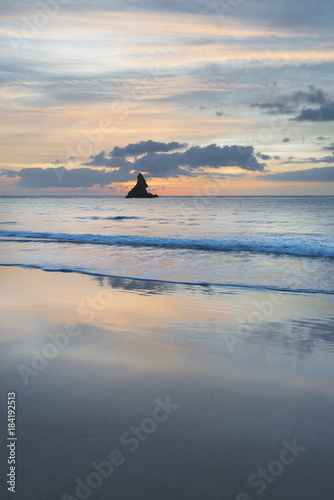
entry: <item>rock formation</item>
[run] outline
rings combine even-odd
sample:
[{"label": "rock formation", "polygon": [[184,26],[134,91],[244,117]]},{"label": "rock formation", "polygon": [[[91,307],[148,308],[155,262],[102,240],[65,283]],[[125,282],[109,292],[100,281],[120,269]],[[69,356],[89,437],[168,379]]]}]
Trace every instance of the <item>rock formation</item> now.
[{"label": "rock formation", "polygon": [[137,183],[134,187],[134,188],[130,190],[126,197],[127,198],[149,198],[158,197],[158,195],[147,192],[147,188],[148,186],[146,182],[146,181],[141,173],[139,173],[137,177]]}]

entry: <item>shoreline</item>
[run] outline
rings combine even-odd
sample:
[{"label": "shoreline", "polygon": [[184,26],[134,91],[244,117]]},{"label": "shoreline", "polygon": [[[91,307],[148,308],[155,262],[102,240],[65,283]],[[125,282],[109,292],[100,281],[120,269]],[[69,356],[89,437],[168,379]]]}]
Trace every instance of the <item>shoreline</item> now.
[{"label": "shoreline", "polygon": [[297,289],[281,288],[271,286],[259,285],[251,285],[224,283],[202,282],[196,282],[180,281],[157,278],[152,278],[121,275],[117,275],[95,271],[86,270],[78,268],[55,267],[45,266],[46,267],[32,264],[22,264],[0,263],[0,267],[11,267],[25,269],[38,270],[51,273],[78,274],[95,277],[93,276],[113,279],[128,280],[143,282],[163,283],[175,285],[201,287],[216,287],[226,290],[230,289],[233,293],[235,290],[265,293],[279,293],[295,295],[308,297],[309,296],[316,296],[320,298],[329,299],[334,298],[334,291]]}]

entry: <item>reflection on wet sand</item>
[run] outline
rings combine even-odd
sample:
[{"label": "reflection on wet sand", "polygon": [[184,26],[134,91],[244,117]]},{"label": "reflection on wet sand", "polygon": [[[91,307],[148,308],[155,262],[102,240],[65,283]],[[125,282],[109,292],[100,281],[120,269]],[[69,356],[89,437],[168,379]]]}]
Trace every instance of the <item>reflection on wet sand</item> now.
[{"label": "reflection on wet sand", "polygon": [[[1,399],[5,400],[7,390],[16,390],[19,403],[18,428],[20,433],[18,498],[33,500],[40,498],[81,498],[75,493],[80,478],[83,497],[89,475],[116,450],[120,452],[125,461],[96,488],[91,488],[91,498],[102,500],[113,497],[132,500],[162,499],[203,500],[207,498],[256,498],[258,489],[248,484],[248,478],[280,456],[284,442],[291,444],[295,441],[305,449],[273,482],[267,482],[263,498],[274,500],[293,498],[298,500],[331,499],[333,495],[332,475],[333,449],[332,417],[334,408],[332,355],[334,350],[333,300],[320,297],[303,297],[287,294],[280,300],[268,293],[225,291],[212,287],[194,287],[149,281],[98,277],[17,269],[1,268],[2,284],[1,379],[7,382],[2,385]],[[156,420],[167,414],[157,410],[157,399],[164,404],[169,401],[178,408],[164,422]]]}]

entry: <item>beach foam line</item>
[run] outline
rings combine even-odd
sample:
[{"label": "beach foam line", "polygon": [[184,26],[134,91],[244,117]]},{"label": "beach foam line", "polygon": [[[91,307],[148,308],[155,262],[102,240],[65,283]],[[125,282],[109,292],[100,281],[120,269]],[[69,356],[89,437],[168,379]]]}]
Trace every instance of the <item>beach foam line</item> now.
[{"label": "beach foam line", "polygon": [[0,237],[3,241],[36,242],[53,242],[79,244],[142,247],[164,248],[224,252],[239,252],[266,253],[308,257],[319,257],[334,258],[334,239],[315,238],[312,240],[274,235],[265,238],[245,237],[246,236],[211,239],[164,238],[139,235],[110,235],[88,234],[74,234],[43,232],[11,231],[0,230]]},{"label": "beach foam line", "polygon": [[0,263],[0,267],[14,267],[26,269],[34,269],[49,272],[74,273],[91,276],[138,281],[144,282],[142,281],[180,285],[206,287],[218,287],[226,289],[271,293],[284,293],[296,295],[310,295],[327,296],[334,299],[334,291],[330,291],[318,289],[295,289],[287,287],[279,287],[259,285],[251,285],[227,283],[201,282],[194,282],[171,280],[160,278],[151,278],[134,276],[116,275],[109,273],[77,268],[58,266],[14,263]]}]

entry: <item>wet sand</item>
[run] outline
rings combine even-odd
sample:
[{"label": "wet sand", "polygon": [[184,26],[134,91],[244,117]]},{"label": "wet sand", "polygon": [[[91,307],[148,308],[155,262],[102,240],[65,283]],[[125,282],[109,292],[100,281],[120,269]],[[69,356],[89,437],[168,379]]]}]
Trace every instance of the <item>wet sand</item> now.
[{"label": "wet sand", "polygon": [[7,450],[2,446],[2,466],[1,497],[22,500],[116,499],[123,500],[240,500],[257,499],[332,500],[334,493],[332,470],[334,459],[333,415],[334,411],[334,323],[333,300],[325,297],[262,293],[231,290],[215,287],[196,287],[123,279],[113,279],[3,267],[1,273],[1,406],[2,410],[1,433],[4,442],[7,436],[7,392],[16,392],[16,496],[6,490]]}]

